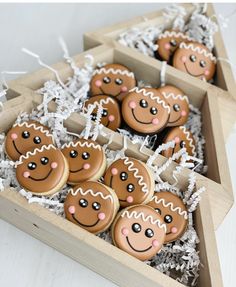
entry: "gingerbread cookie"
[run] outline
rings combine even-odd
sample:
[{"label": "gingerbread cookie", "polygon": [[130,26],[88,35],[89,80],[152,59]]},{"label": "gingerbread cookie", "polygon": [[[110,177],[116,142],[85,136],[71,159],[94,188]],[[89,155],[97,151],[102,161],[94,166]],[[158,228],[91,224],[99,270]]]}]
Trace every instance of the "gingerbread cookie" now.
[{"label": "gingerbread cookie", "polygon": [[90,84],[91,88],[91,93],[94,97],[94,95],[107,95],[115,98],[119,100],[123,99],[130,89],[134,88],[136,84],[136,79],[135,81],[134,73],[130,71],[127,67],[119,64],[108,64],[101,68],[95,70]]},{"label": "gingerbread cookie", "polygon": [[104,179],[104,183],[112,188],[116,193],[119,199],[121,207],[124,207],[135,204],[146,203],[151,199],[154,192],[154,180],[152,175],[148,168],[145,164],[140,161],[136,159],[127,157],[122,158],[117,160],[110,165],[105,174]]},{"label": "gingerbread cookie", "polygon": [[156,43],[158,46],[157,54],[157,58],[168,62],[168,64],[171,60],[171,58],[174,53],[179,46],[181,42],[189,42],[193,40],[187,35],[182,32],[178,31],[170,30],[172,31],[168,30],[163,33],[160,34]]},{"label": "gingerbread cookie", "polygon": [[65,214],[67,219],[85,229],[88,231],[96,234],[106,230],[111,224],[116,215],[119,208],[119,203],[118,199],[116,195],[111,189],[104,185],[98,182],[87,181],[81,183],[73,188],[67,196],[64,205]]},{"label": "gingerbread cookie", "polygon": [[216,67],[216,59],[206,46],[202,44],[193,42],[187,44],[183,42],[176,51],[173,58],[173,66],[178,69],[200,79],[208,81],[212,79],[215,73]]},{"label": "gingerbread cookie", "polygon": [[68,164],[66,160],[61,151],[51,144],[52,145],[43,145],[40,149],[36,148],[33,152],[27,152],[26,155],[22,155],[19,160],[16,164],[16,177],[20,185],[25,189],[37,195],[45,195],[43,196],[54,194],[62,188],[66,182],[69,174],[69,169]]},{"label": "gingerbread cookie", "polygon": [[[194,139],[192,133],[183,126],[179,126],[181,127],[175,127],[170,129],[164,139],[164,143],[170,142],[170,141],[174,140],[175,144],[174,148],[170,148],[162,152],[163,155],[168,158],[172,156],[174,153],[178,152],[181,148],[185,147],[187,152],[189,156],[196,156],[195,140]],[[177,160],[175,161],[179,162],[181,161]]]},{"label": "gingerbread cookie", "polygon": [[20,124],[14,124],[12,128],[8,132],[6,137],[5,146],[5,150],[9,158],[14,161],[18,160],[21,155],[25,155],[27,151],[32,151],[36,148],[40,148],[41,146],[46,145],[53,144],[53,137],[50,133],[48,128],[46,126],[42,125],[38,122],[32,121],[27,121],[29,122],[24,122]]},{"label": "gingerbread cookie", "polygon": [[68,184],[75,185],[83,181],[88,180],[98,180],[103,174],[106,168],[106,160],[104,152],[101,146],[92,140],[80,139],[77,141],[68,143],[62,146],[61,150],[67,160],[69,164],[69,173]]},{"label": "gingerbread cookie", "polygon": [[170,115],[167,126],[178,126],[183,125],[187,122],[189,113],[189,101],[187,96],[179,89],[175,87],[170,85],[165,85],[167,86],[162,87],[159,89],[163,96],[164,96],[170,107]]},{"label": "gingerbread cookie", "polygon": [[135,131],[142,134],[153,134],[161,131],[167,125],[170,113],[170,108],[164,98],[158,90],[153,88],[138,88],[136,87],[130,91],[130,92],[124,99],[122,103],[122,115],[124,120],[129,127]]},{"label": "gingerbread cookie", "polygon": [[105,95],[101,95],[99,96],[95,96],[91,98],[85,102],[85,111],[87,111],[89,107],[94,106],[94,108],[91,114],[92,118],[92,120],[96,120],[99,106],[102,106],[103,110],[102,111],[101,123],[106,127],[114,131],[116,131],[120,126],[121,122],[121,118],[120,109],[119,105],[115,99]]},{"label": "gingerbread cookie", "polygon": [[156,192],[150,203],[148,205],[158,211],[161,216],[166,224],[166,228],[167,228],[166,232],[165,243],[169,243],[178,239],[184,234],[187,228],[188,220],[188,215],[187,210],[182,200],[177,196],[168,191],[163,191],[161,192]]},{"label": "gingerbread cookie", "polygon": [[112,238],[115,245],[119,248],[125,251],[131,255],[143,261],[150,259],[158,253],[161,249],[165,239],[166,227],[160,215],[154,209],[149,206],[145,205],[136,205],[127,208],[121,211],[117,216],[112,226]]}]

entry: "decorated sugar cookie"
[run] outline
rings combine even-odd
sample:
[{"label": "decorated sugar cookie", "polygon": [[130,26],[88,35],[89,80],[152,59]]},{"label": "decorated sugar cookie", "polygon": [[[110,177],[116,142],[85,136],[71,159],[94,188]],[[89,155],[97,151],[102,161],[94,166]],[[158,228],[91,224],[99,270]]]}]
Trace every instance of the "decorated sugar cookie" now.
[{"label": "decorated sugar cookie", "polygon": [[144,203],[148,202],[151,198],[154,192],[154,180],[152,175],[148,168],[145,164],[140,161],[136,159],[127,157],[122,158],[117,160],[110,165],[105,174],[104,179],[104,183],[115,191],[119,199],[121,207],[125,207],[131,205]]},{"label": "decorated sugar cookie", "polygon": [[65,214],[67,219],[83,228],[92,233],[96,234],[106,230],[111,224],[119,208],[119,202],[117,197],[115,193],[108,187],[100,183],[91,181],[85,181],[74,187],[67,196],[64,205]]},{"label": "decorated sugar cookie", "polygon": [[119,248],[125,251],[131,255],[143,261],[151,259],[154,256],[160,251],[165,240],[166,226],[163,221],[161,216],[154,209],[149,206],[145,205],[135,205],[122,210],[117,216],[112,226],[112,238],[115,245]]},{"label": "decorated sugar cookie", "polygon": [[8,132],[6,138],[5,144],[5,148],[6,152],[10,159],[14,161],[18,160],[20,156],[26,154],[27,151],[32,151],[36,148],[40,148],[42,145],[46,145],[53,144],[53,137],[50,133],[48,128],[42,125],[38,122],[32,121],[28,121],[20,124],[14,124],[12,128]]},{"label": "decorated sugar cookie", "polygon": [[188,222],[188,215],[187,210],[182,200],[177,196],[168,191],[163,191],[161,192],[156,192],[154,196],[148,205],[158,211],[161,216],[166,224],[166,232],[165,243],[169,243],[178,239],[183,235],[186,230]]},{"label": "decorated sugar cookie", "polygon": [[182,42],[176,51],[173,58],[173,66],[178,69],[200,79],[208,81],[212,79],[215,73],[216,67],[216,59],[206,46],[202,44],[193,42],[191,43],[186,43]]},{"label": "decorated sugar cookie", "polygon": [[136,79],[135,81],[134,73],[130,71],[127,67],[119,64],[108,64],[101,68],[95,70],[90,84],[91,88],[91,95],[107,95],[115,98],[119,100],[123,99],[130,89],[134,88],[136,84]]},{"label": "decorated sugar cookie", "polygon": [[25,189],[37,195],[50,195],[55,193],[63,187],[67,180],[69,173],[68,163],[67,162],[61,151],[51,144],[52,145],[43,145],[40,149],[36,148],[33,152],[27,152],[26,155],[22,155],[19,160],[16,164],[16,177],[20,185]]},{"label": "decorated sugar cookie", "polygon": [[165,85],[167,86],[162,87],[159,89],[163,96],[164,96],[170,107],[170,115],[167,126],[178,126],[183,125],[187,122],[189,113],[189,101],[187,96],[179,89],[175,87],[170,85]]},{"label": "decorated sugar cookie", "polygon": [[160,34],[157,41],[158,48],[157,53],[157,57],[165,61],[170,62],[172,56],[176,50],[179,46],[181,42],[188,42],[193,40],[187,35],[182,32],[178,31],[170,30],[166,30],[166,31]]},{"label": "decorated sugar cookie", "polygon": [[[172,156],[174,153],[178,152],[181,148],[185,147],[187,152],[189,156],[196,156],[196,152],[195,141],[193,137],[192,133],[183,126],[179,126],[181,127],[175,127],[170,129],[164,139],[164,143],[166,143],[173,140],[175,141],[175,145],[174,148],[170,148],[162,152],[163,155],[168,158]],[[179,162],[179,159],[175,161]]]},{"label": "decorated sugar cookie", "polygon": [[125,98],[122,103],[122,115],[124,120],[129,127],[135,131],[142,134],[153,134],[161,131],[167,125],[170,113],[170,108],[164,98],[161,94],[158,89],[150,88],[138,88],[136,87],[130,91],[130,92]]},{"label": "decorated sugar cookie", "polygon": [[92,107],[93,104],[94,108],[91,115],[93,120],[96,120],[98,110],[99,106],[102,106],[103,110],[102,112],[101,123],[106,127],[110,129],[115,131],[120,127],[121,121],[121,117],[119,104],[117,103],[116,99],[110,97],[105,95],[99,95],[101,96],[96,96],[92,97],[88,100],[85,103],[85,112],[91,105]]},{"label": "decorated sugar cookie", "polygon": [[68,184],[75,185],[83,181],[88,180],[98,180],[103,174],[105,170],[106,166],[106,160],[104,152],[101,146],[92,140],[80,139],[79,140],[65,144],[62,146],[61,150],[63,154],[67,160],[69,165],[69,173]]}]

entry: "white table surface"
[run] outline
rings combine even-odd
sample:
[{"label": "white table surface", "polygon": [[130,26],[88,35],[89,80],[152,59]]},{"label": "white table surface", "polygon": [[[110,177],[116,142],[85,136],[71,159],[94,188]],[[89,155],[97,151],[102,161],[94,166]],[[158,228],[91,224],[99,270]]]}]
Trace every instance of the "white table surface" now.
[{"label": "white table surface", "polygon": [[[37,62],[21,52],[21,47],[26,47],[41,55],[42,59],[50,65],[62,59],[62,53],[57,41],[59,35],[63,36],[69,48],[71,56],[82,51],[82,34],[86,31],[90,31],[103,26],[122,21],[135,16],[162,8],[165,4],[0,4],[0,24],[1,30],[0,55],[0,70],[29,71],[38,69]],[[95,286],[111,287],[116,285],[30,236],[22,232],[0,219],[0,286],[9,287],[15,286],[20,287],[63,287],[68,285],[72,287],[85,286]],[[236,210],[235,205],[229,213],[217,231],[216,235],[220,259],[224,283],[224,287],[235,287],[234,275],[236,268],[236,230],[235,226]],[[232,63],[236,64],[236,39],[235,35],[236,17],[235,15],[230,18],[229,26],[223,33],[229,57]],[[228,140],[226,146],[234,190],[236,194],[236,130],[234,130]],[[236,4],[215,4],[217,12],[227,16],[236,8]]]}]

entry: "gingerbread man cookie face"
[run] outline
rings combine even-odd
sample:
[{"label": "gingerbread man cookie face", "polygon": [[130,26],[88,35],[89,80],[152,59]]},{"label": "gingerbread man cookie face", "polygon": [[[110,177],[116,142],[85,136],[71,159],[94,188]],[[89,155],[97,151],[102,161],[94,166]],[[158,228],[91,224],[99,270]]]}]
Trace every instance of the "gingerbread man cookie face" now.
[{"label": "gingerbread man cookie face", "polygon": [[187,210],[182,200],[178,196],[171,193],[167,191],[163,191],[161,192],[156,192],[150,203],[148,205],[158,211],[166,225],[166,234],[165,243],[169,243],[178,239],[184,234],[187,228],[188,220],[188,215]]},{"label": "gingerbread man cookie face", "polygon": [[176,50],[179,46],[181,42],[188,42],[192,40],[189,36],[181,32],[175,31],[169,31],[167,30],[159,36],[157,41],[158,49],[157,53],[159,58],[162,60],[169,62],[170,62],[172,56]]},{"label": "gingerbread man cookie face", "polygon": [[115,191],[119,199],[121,207],[125,207],[131,205],[137,204],[144,203],[148,202],[151,198],[154,192],[154,180],[148,168],[145,164],[140,161],[133,158],[124,157],[124,158],[119,159],[112,163],[107,170],[104,177],[104,183]]},{"label": "gingerbread man cookie face", "polygon": [[75,185],[83,181],[88,180],[98,180],[103,174],[105,170],[106,166],[106,160],[104,152],[101,146],[92,140],[80,139],[78,141],[69,143],[70,144],[64,144],[61,149],[64,155],[68,162],[69,166],[69,173],[68,184]]},{"label": "gingerbread man cookie face", "polygon": [[53,194],[58,191],[63,187],[67,180],[69,174],[69,170],[67,162],[63,155],[59,149],[52,145],[43,145],[40,149],[36,149],[32,152],[27,152],[26,155],[22,155],[16,165],[16,177],[20,185],[27,190],[37,195],[49,195]]},{"label": "gingerbread man cookie face", "polygon": [[[195,141],[193,137],[192,133],[183,126],[179,126],[181,127],[175,127],[170,129],[166,136],[164,140],[164,144],[165,143],[175,140],[175,144],[174,148],[170,148],[162,152],[163,155],[168,158],[172,156],[173,154],[177,152],[182,148],[186,148],[186,150],[189,156],[191,156],[195,157],[196,155]],[[179,159],[175,161],[179,162]]]},{"label": "gingerbread man cookie face", "polygon": [[106,127],[114,131],[115,131],[120,127],[121,121],[121,117],[119,105],[115,99],[105,95],[100,95],[102,96],[95,96],[91,98],[85,102],[85,111],[86,111],[90,108],[88,107],[94,106],[94,108],[91,114],[92,118],[92,120],[96,120],[99,106],[102,106],[103,110],[102,111],[101,123]]},{"label": "gingerbread man cookie face", "polygon": [[170,113],[170,108],[161,94],[157,89],[149,88],[144,88],[140,89],[136,87],[130,91],[130,92],[125,98],[122,103],[122,115],[124,120],[129,127],[135,131],[142,134],[153,134],[158,132],[165,128],[166,124],[167,125]]},{"label": "gingerbread man cookie face", "polygon": [[40,148],[42,145],[46,145],[53,144],[53,138],[48,129],[48,128],[35,121],[27,121],[29,122],[24,122],[20,124],[14,124],[12,128],[8,132],[6,138],[5,144],[5,148],[6,152],[10,159],[14,161],[18,160],[21,155],[25,155],[27,151],[32,151],[36,148]]},{"label": "gingerbread man cookie face", "polygon": [[112,226],[112,237],[115,245],[119,248],[125,251],[131,255],[143,261],[150,259],[158,253],[161,249],[165,239],[166,227],[160,215],[154,209],[149,206],[145,205],[136,205],[125,209],[120,212],[117,216]]},{"label": "gingerbread man cookie face", "polygon": [[106,95],[114,97],[118,100],[122,100],[128,92],[131,89],[135,87],[136,83],[135,77],[133,72],[132,72],[124,66],[119,64],[108,64],[101,68],[94,71],[94,74],[90,84],[91,88],[91,93],[94,97],[94,95]]},{"label": "gingerbread man cookie face", "polygon": [[96,234],[101,232],[107,229],[111,224],[119,208],[119,204],[118,199],[115,193],[110,189],[106,186],[100,183],[91,181],[87,181],[81,183],[72,189],[71,190],[66,199],[64,205],[65,214],[67,219],[90,232]]},{"label": "gingerbread man cookie face", "polygon": [[216,67],[216,59],[206,46],[199,43],[192,42],[187,44],[182,42],[179,47],[176,51],[173,58],[173,66],[178,69],[200,79],[208,81],[212,79],[215,73]]},{"label": "gingerbread man cookie face", "polygon": [[170,107],[170,115],[169,120],[167,126],[178,126],[183,125],[187,122],[189,113],[189,101],[187,96],[179,89],[173,86],[167,85],[159,89],[163,96],[164,96]]}]

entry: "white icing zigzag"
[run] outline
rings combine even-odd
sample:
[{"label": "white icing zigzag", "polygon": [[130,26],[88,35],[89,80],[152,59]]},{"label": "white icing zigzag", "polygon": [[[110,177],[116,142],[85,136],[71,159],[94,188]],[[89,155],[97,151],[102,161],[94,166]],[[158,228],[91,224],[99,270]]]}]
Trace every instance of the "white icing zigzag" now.
[{"label": "white icing zigzag", "polygon": [[68,191],[74,196],[75,196],[79,193],[84,196],[87,196],[85,195],[89,194],[95,197],[99,196],[105,200],[109,199],[109,201],[110,199],[112,203],[113,201],[113,199],[111,195],[105,195],[101,192],[99,191],[95,192],[91,189],[90,189],[83,191],[84,190],[80,187],[75,190],[71,189]]},{"label": "white icing zigzag", "polygon": [[99,69],[98,69],[93,72],[93,75],[102,74],[109,74],[111,73],[115,75],[122,75],[127,76],[133,78],[134,78],[134,73],[127,70],[123,70],[111,68],[107,69],[104,67]]},{"label": "white icing zigzag", "polygon": [[81,147],[93,148],[95,149],[102,150],[101,146],[98,144],[92,142],[88,142],[86,141],[82,143],[82,142],[78,140],[79,141],[75,142],[66,143],[63,145],[62,145],[61,149],[73,147],[75,148],[79,145]]},{"label": "white icing zigzag", "polygon": [[184,42],[182,42],[179,47],[179,48],[184,49],[191,49],[191,50],[200,54],[202,54],[206,57],[211,59],[211,61],[212,61],[216,64],[217,61],[215,55],[214,57],[212,53],[207,51],[206,49],[198,47],[199,46],[194,46],[194,44],[192,43],[188,44]]},{"label": "white icing zigzag", "polygon": [[193,140],[190,135],[190,134],[189,130],[188,132],[185,126],[180,126],[179,128],[181,129],[186,136],[186,137],[189,142],[189,144],[192,149],[193,156],[196,156],[196,151],[195,151],[196,149],[194,143],[193,145]]},{"label": "white icing zigzag", "polygon": [[138,169],[134,167],[134,162],[127,157],[122,157],[124,158],[121,158],[126,166],[128,167],[128,171],[133,172],[134,177],[138,179],[138,183],[141,187],[142,186],[141,190],[146,193],[147,191],[148,193],[148,188],[146,183],[144,181],[143,176],[139,175],[139,171]]},{"label": "white icing zigzag", "polygon": [[162,94],[166,99],[171,98],[175,99],[173,100],[177,100],[179,99],[183,101],[185,101],[183,100],[187,101],[188,104],[189,102],[188,97],[185,95],[181,95],[179,94],[177,95],[171,92],[171,93],[162,92]]},{"label": "white icing zigzag", "polygon": [[92,106],[94,106],[94,108],[97,107],[102,106],[103,108],[103,105],[107,105],[110,101],[113,105],[115,102],[112,98],[108,97],[106,99],[102,99],[98,101],[96,101],[92,103],[88,104],[88,107],[83,109],[87,110]]},{"label": "white icing zigzag", "polygon": [[165,207],[171,208],[170,209],[171,211],[176,212],[180,215],[183,216],[187,221],[188,217],[187,211],[183,210],[179,207],[174,207],[173,203],[171,202],[167,202],[167,204],[163,198],[158,198],[158,197],[156,194],[151,200],[151,201],[155,201],[156,204],[161,204]]},{"label": "white icing zigzag", "polygon": [[28,128],[32,128],[30,127],[34,128],[34,129],[39,131],[49,137],[50,137],[54,138],[53,137],[52,133],[51,135],[49,131],[43,128],[43,126],[36,126],[36,124],[35,123],[31,123],[29,124],[28,122],[25,122],[21,123],[16,123],[12,126],[14,127],[19,126],[19,127],[26,126]]},{"label": "white icing zigzag", "polygon": [[164,33],[160,34],[159,39],[161,39],[169,37],[172,38],[170,37],[180,38],[187,39],[189,41],[193,41],[193,39],[189,36],[181,32],[173,31],[167,31],[169,30],[165,31]]},{"label": "white icing zigzag", "polygon": [[133,92],[144,95],[144,96],[149,97],[153,100],[157,102],[157,103],[163,105],[161,106],[165,107],[163,108],[168,110],[168,113],[170,113],[170,109],[169,105],[163,100],[159,98],[161,97],[155,96],[154,97],[154,93],[149,91],[149,93],[146,89],[142,88],[140,89],[137,87],[135,87],[129,91],[129,93]]},{"label": "white icing zigzag", "polygon": [[135,211],[136,210],[130,212],[127,210],[126,210],[122,212],[121,217],[126,217],[130,219],[131,218],[139,219],[140,218],[145,222],[149,221],[151,224],[155,225],[157,224],[159,228],[164,228],[164,229],[166,233],[166,224],[162,223],[161,222],[159,219],[154,219],[153,216],[149,215],[145,215],[143,212],[139,212]]}]

